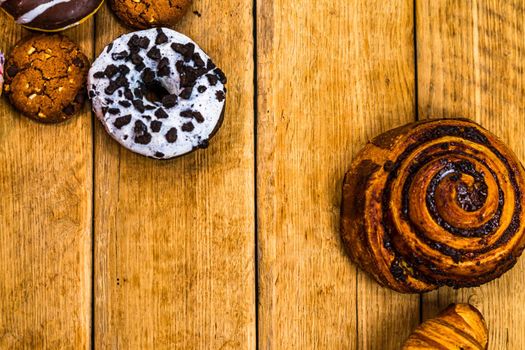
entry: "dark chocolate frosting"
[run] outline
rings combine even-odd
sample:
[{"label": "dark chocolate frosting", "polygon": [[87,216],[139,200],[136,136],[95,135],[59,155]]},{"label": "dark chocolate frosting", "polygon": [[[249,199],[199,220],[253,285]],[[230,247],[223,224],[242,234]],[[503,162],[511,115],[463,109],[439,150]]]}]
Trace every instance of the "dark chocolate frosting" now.
[{"label": "dark chocolate frosting", "polygon": [[64,29],[79,22],[97,10],[104,0],[5,0],[2,4],[2,0],[0,0],[1,6],[5,11],[15,18],[18,23],[31,28],[46,30],[55,30]]}]

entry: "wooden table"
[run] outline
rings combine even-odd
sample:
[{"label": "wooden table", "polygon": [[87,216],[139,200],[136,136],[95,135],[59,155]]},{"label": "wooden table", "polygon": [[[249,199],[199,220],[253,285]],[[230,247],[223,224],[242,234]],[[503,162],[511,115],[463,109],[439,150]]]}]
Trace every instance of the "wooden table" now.
[{"label": "wooden table", "polygon": [[[502,278],[479,288],[455,291],[447,288],[424,295],[402,295],[382,288],[354,266],[343,253],[338,234],[341,180],[355,153],[374,135],[393,127],[422,118],[462,116],[474,119],[504,139],[525,162],[525,1],[394,0],[315,0],[195,0],[194,7],[177,29],[197,40],[229,75],[229,99],[225,124],[209,149],[169,162],[152,161],[128,152],[111,140],[86,107],[81,115],[62,125],[42,126],[22,117],[3,99],[0,104],[0,349],[176,349],[398,349],[413,327],[454,301],[469,301],[483,310],[490,327],[491,349],[523,349],[525,345],[525,259]],[[95,18],[67,32],[92,59],[116,36],[127,31],[105,7]],[[0,49],[7,52],[25,32],[2,13],[0,17]]]}]

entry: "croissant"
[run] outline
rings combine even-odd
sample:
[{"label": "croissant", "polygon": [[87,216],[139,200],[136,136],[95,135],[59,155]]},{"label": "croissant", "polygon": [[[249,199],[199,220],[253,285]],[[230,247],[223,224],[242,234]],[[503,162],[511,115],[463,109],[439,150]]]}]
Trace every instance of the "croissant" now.
[{"label": "croissant", "polygon": [[382,285],[402,293],[417,293],[429,291],[445,285],[457,288],[477,286],[499,277],[513,266],[525,247],[525,171],[515,155],[500,140],[477,124],[466,119],[440,119],[408,124],[380,135],[367,144],[357,156],[344,180],[341,217],[341,236],[348,255],[360,268],[366,271]]},{"label": "croissant", "polygon": [[488,330],[484,319],[481,313],[474,307],[468,304],[459,304],[455,305],[451,305],[435,318],[427,321],[420,325],[410,336],[401,350],[427,350],[434,349],[447,350],[445,349],[456,350],[460,349],[467,350],[482,350],[487,349],[488,341]]}]

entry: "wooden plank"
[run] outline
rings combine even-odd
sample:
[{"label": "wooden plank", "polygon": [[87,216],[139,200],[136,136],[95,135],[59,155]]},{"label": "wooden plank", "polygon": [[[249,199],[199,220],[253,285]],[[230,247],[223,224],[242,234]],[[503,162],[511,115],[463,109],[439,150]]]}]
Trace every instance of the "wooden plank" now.
[{"label": "wooden plank", "polygon": [[[0,219],[2,223],[0,229],[0,349],[42,348],[65,349],[90,349],[91,318],[92,174],[92,139],[91,114],[87,105],[81,114],[66,123],[55,125],[42,125],[23,117],[11,107],[5,98],[0,101]],[[0,50],[7,53],[21,37],[29,34],[0,11]],[[93,20],[65,33],[82,47],[84,53],[91,58],[93,49]]]},{"label": "wooden plank", "polygon": [[[95,292],[96,348],[163,349],[208,349],[231,348],[253,349],[255,345],[254,192],[254,141],[252,0],[204,0],[195,3],[194,8],[201,16],[189,13],[178,29],[196,40],[229,76],[228,103],[224,125],[208,149],[168,162],[155,161],[133,154],[118,146],[96,122],[95,262]],[[107,7],[97,17],[97,52],[120,34],[130,30],[121,26]]]},{"label": "wooden plank", "polygon": [[357,271],[343,252],[339,237],[339,214],[342,180],[354,154],[372,137],[388,129],[415,120],[414,58],[413,43],[413,2],[407,0],[394,2],[376,1],[313,1],[300,3],[289,0],[258,0],[258,156],[258,216],[260,263],[259,346],[263,349],[396,349],[419,320],[419,296],[401,295],[381,288],[366,275]]},{"label": "wooden plank", "polygon": [[[523,23],[525,23],[525,8],[522,2],[516,1],[417,1],[417,35],[419,83],[419,106],[421,117],[442,117],[465,116],[473,119],[489,129],[509,144],[521,160],[525,162],[525,144],[522,137],[525,132],[525,101],[523,97],[525,90],[524,60],[525,56],[525,39]],[[522,303],[525,298],[525,261],[522,257],[515,268],[498,280],[479,288],[458,290],[443,289],[425,296],[424,314],[426,318],[434,315],[452,301],[469,301],[481,309],[487,319],[490,330],[490,347],[494,349],[521,349],[525,341],[525,308]]]}]

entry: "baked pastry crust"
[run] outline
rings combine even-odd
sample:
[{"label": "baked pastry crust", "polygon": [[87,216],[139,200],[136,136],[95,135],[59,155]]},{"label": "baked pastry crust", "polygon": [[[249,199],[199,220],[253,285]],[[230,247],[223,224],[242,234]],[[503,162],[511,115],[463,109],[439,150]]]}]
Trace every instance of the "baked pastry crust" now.
[{"label": "baked pastry crust", "polygon": [[464,119],[440,119],[409,124],[387,132],[375,138],[358,154],[345,178],[343,188],[341,230],[342,240],[351,259],[384,286],[403,293],[416,293],[429,291],[445,285],[457,288],[477,286],[499,277],[513,266],[525,247],[525,170],[515,155],[496,137],[474,122]]},{"label": "baked pastry crust", "polygon": [[438,349],[442,350],[446,349],[455,350],[459,349],[470,350],[483,350],[488,348],[488,331],[486,323],[481,313],[474,306],[467,304],[452,304],[435,318],[429,320],[420,325],[410,336],[402,348],[404,350],[427,350]]}]

